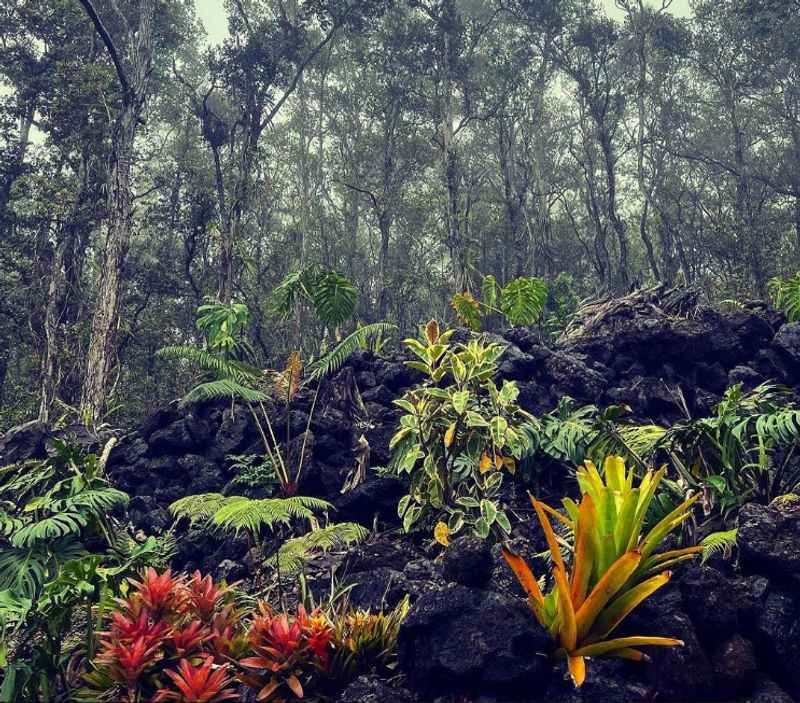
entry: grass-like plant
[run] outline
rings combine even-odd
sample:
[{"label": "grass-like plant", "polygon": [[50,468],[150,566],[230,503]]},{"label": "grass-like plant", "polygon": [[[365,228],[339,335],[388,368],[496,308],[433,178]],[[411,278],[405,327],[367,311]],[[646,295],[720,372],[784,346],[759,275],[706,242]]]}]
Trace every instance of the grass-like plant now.
[{"label": "grass-like plant", "polygon": [[[504,547],[503,554],[527,594],[529,603],[537,619],[556,642],[555,657],[566,659],[575,685],[580,686],[586,680],[586,657],[612,656],[645,662],[648,658],[639,648],[646,646],[680,646],[682,641],[669,637],[651,636],[610,637],[618,626],[638,605],[670,580],[669,567],[694,556],[702,548],[694,547],[657,553],[667,534],[687,519],[695,499],[691,497],[644,534],[642,529],[649,506],[665,471],[647,472],[639,485],[635,487],[633,471],[628,472],[621,457],[607,457],[602,476],[590,461],[579,470],[578,479],[582,494],[580,504],[565,499],[566,515],[531,497],[532,503],[547,541],[552,561],[553,586],[546,596],[524,559]],[[559,539],[550,521],[550,516],[564,525],[572,535],[571,558],[565,559],[560,548],[564,541]]]}]

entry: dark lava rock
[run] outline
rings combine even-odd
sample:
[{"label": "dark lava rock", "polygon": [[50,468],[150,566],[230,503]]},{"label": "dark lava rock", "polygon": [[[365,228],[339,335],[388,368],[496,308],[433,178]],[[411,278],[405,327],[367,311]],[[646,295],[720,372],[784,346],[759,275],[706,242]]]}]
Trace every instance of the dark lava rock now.
[{"label": "dark lava rock", "polygon": [[375,676],[361,676],[353,682],[335,699],[337,703],[415,703],[418,699],[408,690],[394,686]]},{"label": "dark lava rock", "polygon": [[0,437],[0,466],[38,458],[44,458],[46,451],[46,443],[49,436],[49,429],[44,423],[33,421],[11,428]]},{"label": "dark lava rock", "polygon": [[188,483],[186,494],[213,492],[219,492],[224,484],[224,478],[222,472],[218,466],[200,455],[187,454],[178,459],[177,463]]},{"label": "dark lava rock", "polygon": [[135,496],[131,500],[128,506],[128,513],[134,525],[142,529],[147,533],[157,533],[167,529],[172,522],[172,517],[168,511],[159,505],[153,496]]},{"label": "dark lava rock", "polygon": [[751,390],[765,381],[764,377],[756,371],[748,366],[742,365],[738,365],[731,369],[728,374],[728,385],[732,386],[740,382],[745,390]]},{"label": "dark lava rock", "polygon": [[783,325],[778,331],[773,340],[773,345],[792,361],[796,363],[800,363],[800,322],[790,322]]},{"label": "dark lava rock", "polygon": [[644,673],[658,695],[658,700],[675,701],[707,700],[713,689],[713,674],[711,665],[700,643],[692,622],[684,610],[685,606],[679,590],[674,585],[663,589],[641,604],[622,625],[626,634],[674,637],[684,641],[683,647],[653,647],[647,650],[653,661],[644,668]]},{"label": "dark lava rock", "polygon": [[473,536],[465,536],[454,541],[445,551],[443,561],[443,575],[446,581],[473,587],[483,587],[491,579],[494,565],[492,552],[486,540]]},{"label": "dark lava rock", "polygon": [[800,693],[800,596],[795,592],[771,589],[761,607],[755,624],[754,639],[760,657],[763,662],[784,681],[788,682],[796,694]]},{"label": "dark lava rock", "polygon": [[177,454],[195,448],[196,442],[189,428],[189,424],[185,418],[178,420],[167,426],[157,430],[150,436],[149,443],[152,453],[157,454],[163,454],[170,453]]},{"label": "dark lava rock", "polygon": [[753,684],[758,668],[758,664],[752,642],[739,635],[734,635],[715,648],[711,656],[711,661],[716,681],[716,693],[725,698],[729,698],[746,691],[752,690]]},{"label": "dark lava rock", "polygon": [[336,516],[338,521],[348,521],[357,522],[367,527],[372,527],[376,515],[380,521],[388,522],[396,518],[398,501],[406,491],[402,482],[395,478],[370,475],[364,482],[333,500],[337,510]]},{"label": "dark lava rock", "polygon": [[775,499],[767,506],[751,503],[742,507],[738,516],[739,526],[737,540],[743,564],[754,571],[769,576],[778,575],[786,577],[800,576],[800,495],[789,494]]},{"label": "dark lava rock", "polygon": [[576,355],[568,354],[564,352],[554,352],[546,361],[546,370],[552,382],[566,393],[578,398],[593,401],[597,399],[607,386],[607,382],[603,375],[590,368]]},{"label": "dark lava rock", "polygon": [[586,680],[580,688],[576,688],[567,672],[566,665],[562,664],[562,673],[560,677],[555,676],[545,696],[535,698],[550,703],[593,703],[598,702],[617,703],[651,700],[648,687],[635,679],[636,669],[622,661],[608,658],[588,659]]},{"label": "dark lava rock", "polygon": [[763,675],[758,677],[753,693],[745,698],[737,698],[738,703],[795,703],[796,699],[791,696],[787,693],[771,679]]},{"label": "dark lava rock", "polygon": [[719,571],[709,566],[693,566],[680,578],[680,587],[684,606],[697,630],[703,638],[713,641],[723,639],[737,631],[739,627],[739,605],[743,597],[741,585],[729,579]]},{"label": "dark lava rock", "polygon": [[539,689],[546,685],[551,673],[551,664],[547,653],[553,648],[549,636],[536,622],[521,600],[456,584],[449,584],[443,588],[423,595],[414,605],[401,628],[398,644],[400,666],[408,678],[412,688],[424,695],[463,693],[474,695],[485,693],[491,695],[510,694]]}]

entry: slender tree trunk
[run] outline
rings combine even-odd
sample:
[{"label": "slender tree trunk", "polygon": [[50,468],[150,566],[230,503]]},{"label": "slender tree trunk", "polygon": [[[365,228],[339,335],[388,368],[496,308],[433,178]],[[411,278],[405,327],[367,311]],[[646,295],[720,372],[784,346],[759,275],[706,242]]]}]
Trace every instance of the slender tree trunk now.
[{"label": "slender tree trunk", "polygon": [[145,105],[152,66],[153,28],[155,0],[138,0],[138,28],[127,37],[129,74],[122,107],[113,128],[107,189],[108,193],[107,232],[101,274],[91,326],[91,341],[88,350],[86,372],[82,391],[81,410],[86,424],[97,424],[106,407],[110,375],[116,361],[116,346],[120,317],[120,303],[124,265],[130,239],[132,210],[131,171],[136,133]]}]

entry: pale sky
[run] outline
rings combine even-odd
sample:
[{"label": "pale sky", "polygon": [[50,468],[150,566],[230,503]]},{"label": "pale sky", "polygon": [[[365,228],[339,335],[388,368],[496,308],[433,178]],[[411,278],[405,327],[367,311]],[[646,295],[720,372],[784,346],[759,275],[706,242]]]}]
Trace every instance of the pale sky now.
[{"label": "pale sky", "polygon": [[[222,0],[195,0],[196,7],[198,15],[204,24],[208,35],[209,43],[218,44],[227,36],[227,26],[226,17]],[[691,12],[689,5],[689,0],[673,0],[669,11],[678,16],[689,16]],[[608,13],[613,17],[618,18],[622,17],[624,13],[616,7],[615,0],[601,0],[605,6]],[[653,5],[653,0],[649,2]]]}]

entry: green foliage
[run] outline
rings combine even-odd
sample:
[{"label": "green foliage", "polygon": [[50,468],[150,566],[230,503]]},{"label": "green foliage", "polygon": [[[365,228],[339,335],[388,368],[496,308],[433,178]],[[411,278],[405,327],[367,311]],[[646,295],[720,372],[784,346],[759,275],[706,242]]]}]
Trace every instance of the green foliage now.
[{"label": "green foliage", "polygon": [[520,277],[512,280],[502,289],[493,276],[485,276],[481,288],[483,300],[478,300],[468,291],[455,294],[451,300],[451,304],[460,322],[475,331],[480,331],[485,317],[492,314],[501,314],[511,326],[535,325],[540,319],[547,300],[548,288],[542,279],[531,277]]},{"label": "green foliage", "polygon": [[233,302],[227,305],[207,297],[205,303],[198,308],[197,313],[196,327],[203,335],[209,349],[224,352],[233,356],[242,346],[245,331],[250,322],[250,312],[245,304]]},{"label": "green foliage", "polygon": [[86,619],[82,648],[91,653],[96,641],[92,608],[107,603],[118,584],[135,569],[170,558],[170,538],[140,542],[116,527],[109,514],[128,500],[127,495],[109,485],[104,475],[104,460],[110,449],[109,445],[101,458],[82,454],[78,448],[55,439],[52,456],[44,461],[32,461],[0,468],[0,669],[3,673],[0,700],[53,700],[67,693],[69,652],[63,650],[65,639],[80,618]]},{"label": "green foliage", "polygon": [[484,538],[497,529],[504,534],[510,532],[509,520],[497,497],[505,474],[515,472],[517,461],[527,449],[526,437],[519,429],[521,422],[534,420],[516,404],[518,390],[513,382],[505,381],[499,389],[492,379],[504,347],[476,340],[453,346],[448,343],[452,330],[440,334],[438,324],[431,320],[421,340],[409,339],[404,343],[418,359],[407,364],[425,373],[427,378],[421,386],[410,391],[394,403],[406,412],[390,444],[393,454],[390,471],[410,479],[409,494],[400,501],[398,511],[406,530],[439,521],[434,537],[443,543],[466,527]]},{"label": "green foliage", "polygon": [[548,287],[546,306],[546,328],[551,336],[555,337],[566,328],[578,308],[580,301],[575,291],[574,277],[570,273],[560,272]]},{"label": "green foliage", "polygon": [[282,498],[252,499],[244,496],[226,496],[216,492],[187,496],[170,504],[170,510],[177,519],[185,518],[194,523],[205,522],[214,527],[231,530],[235,532],[246,531],[256,542],[264,529],[272,530],[279,524],[288,525],[295,519],[311,519],[317,512],[331,510],[332,506],[325,501],[316,498],[297,496]]},{"label": "green foliage", "polygon": [[520,277],[509,282],[502,290],[499,297],[499,306],[509,323],[514,326],[533,325],[538,321],[544,308],[547,297],[547,286],[541,279],[529,277]]},{"label": "green foliage", "polygon": [[334,550],[344,550],[362,542],[368,537],[369,531],[358,523],[337,523],[315,529],[306,534],[286,540],[279,548],[275,555],[267,563],[277,569],[283,574],[294,574],[300,572],[311,559]]},{"label": "green foliage", "polygon": [[800,408],[795,407],[790,390],[766,382],[746,393],[739,383],[728,389],[711,417],[684,421],[673,426],[664,436],[662,444],[684,483],[691,488],[705,490],[707,510],[727,521],[742,503],[752,500],[768,503],[776,496],[793,491],[800,483],[800,468],[792,462],[800,437]]},{"label": "green foliage", "polygon": [[800,319],[800,272],[787,279],[774,278],[769,281],[768,286],[768,291],[775,306],[786,314],[789,321],[795,321]]},{"label": "green foliage", "polygon": [[[532,498],[533,506],[547,541],[553,566],[553,587],[546,596],[523,558],[504,548],[503,554],[526,592],[532,609],[540,624],[548,630],[556,645],[555,655],[566,660],[575,685],[582,686],[586,676],[586,657],[615,656],[645,662],[648,658],[638,648],[642,646],[679,646],[684,643],[673,638],[631,636],[611,638],[612,633],[638,605],[669,581],[671,566],[694,557],[701,548],[695,547],[658,552],[666,537],[689,517],[691,507],[697,498],[690,498],[648,531],[643,528],[650,504],[666,469],[645,473],[639,485],[634,487],[634,472],[627,470],[621,457],[611,456],[604,459],[602,474],[588,461],[576,472],[582,496],[579,504],[569,498],[563,499],[566,516]],[[570,532],[570,567],[561,552],[561,545],[548,516],[552,516]]]},{"label": "green foliage", "polygon": [[290,272],[273,291],[272,296],[273,309],[285,319],[293,315],[297,304],[304,301],[311,304],[318,319],[327,326],[338,327],[354,316],[358,292],[354,285],[345,277],[334,271],[324,271],[314,266]]},{"label": "green foliage", "polygon": [[704,563],[715,556],[720,555],[726,556],[730,555],[736,544],[738,533],[738,528],[731,529],[712,533],[706,536],[701,542],[702,550],[702,562]]},{"label": "green foliage", "polygon": [[378,340],[383,335],[395,329],[394,325],[382,322],[378,322],[358,327],[328,352],[309,364],[308,370],[311,378],[316,379],[334,373],[342,367],[346,361],[357,349],[367,347],[372,340]]}]

